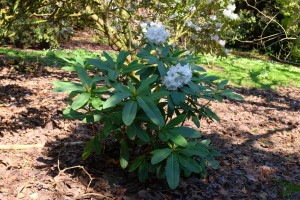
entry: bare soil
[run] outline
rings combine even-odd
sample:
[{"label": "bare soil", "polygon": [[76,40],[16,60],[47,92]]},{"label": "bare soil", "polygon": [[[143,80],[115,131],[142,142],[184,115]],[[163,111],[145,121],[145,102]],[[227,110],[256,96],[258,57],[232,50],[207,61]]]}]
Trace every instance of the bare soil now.
[{"label": "bare soil", "polygon": [[[209,169],[207,178],[201,178],[195,175],[189,178],[180,180],[180,186],[175,190],[168,189],[165,181],[152,178],[145,183],[139,183],[136,173],[128,173],[120,169],[113,158],[93,156],[85,161],[80,159],[85,143],[93,134],[91,126],[82,124],[78,121],[71,121],[62,119],[62,111],[66,106],[66,94],[52,92],[53,87],[51,81],[56,80],[76,79],[74,75],[60,69],[44,68],[28,63],[21,72],[16,70],[14,66],[1,60],[0,65],[0,148],[0,199],[4,200],[25,199],[121,199],[127,200],[134,199],[187,199],[229,199],[300,199],[300,194],[283,195],[284,189],[283,180],[295,185],[300,185],[300,88],[290,87],[279,88],[275,90],[267,90],[248,88],[233,88],[244,97],[245,101],[234,101],[225,99],[223,103],[215,102],[210,106],[222,119],[221,123],[202,120],[200,130],[222,154],[218,159],[222,169]],[[3,145],[17,145],[41,144],[43,147],[15,150],[5,150]]]}]

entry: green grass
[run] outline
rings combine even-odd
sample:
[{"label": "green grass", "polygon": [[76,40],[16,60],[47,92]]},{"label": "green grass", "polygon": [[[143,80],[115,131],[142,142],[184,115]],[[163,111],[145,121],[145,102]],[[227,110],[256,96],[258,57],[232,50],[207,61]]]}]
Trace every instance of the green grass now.
[{"label": "green grass", "polygon": [[226,58],[218,58],[210,56],[205,56],[200,59],[199,64],[203,66],[207,71],[209,75],[213,75],[218,76],[222,79],[226,79],[229,80],[231,85],[236,86],[246,87],[267,88],[275,88],[278,86],[300,86],[300,68],[293,66],[284,64],[280,64],[276,62],[257,58],[245,57],[241,57],[233,55],[230,55]]},{"label": "green grass", "polygon": [[[249,54],[246,56],[236,56],[231,54],[226,58],[218,58],[208,55],[200,57],[199,64],[207,70],[209,75],[214,75],[218,76],[222,79],[227,79],[232,86],[266,88],[275,88],[278,86],[300,86],[300,68],[275,62],[257,58]],[[47,50],[41,51],[23,50],[0,47],[0,54],[7,56],[14,59],[39,62],[44,66],[49,66],[58,67],[65,66],[66,62],[60,57],[69,58],[73,58],[79,55],[84,58],[97,57],[102,53],[100,51],[92,52],[81,49],[71,50]]]},{"label": "green grass", "polygon": [[73,58],[77,55],[79,55],[84,58],[98,57],[101,53],[100,51],[96,52],[92,52],[81,49],[71,50],[47,50],[39,51],[27,50],[13,49],[5,47],[0,47],[0,54],[12,59],[22,60],[29,61],[38,62],[45,66],[60,67],[65,65],[66,63],[61,57],[69,59],[69,58]]}]

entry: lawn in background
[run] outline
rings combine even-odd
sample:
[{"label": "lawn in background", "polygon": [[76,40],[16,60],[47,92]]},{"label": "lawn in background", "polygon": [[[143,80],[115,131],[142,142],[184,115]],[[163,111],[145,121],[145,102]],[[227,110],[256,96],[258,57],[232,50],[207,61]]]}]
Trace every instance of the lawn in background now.
[{"label": "lawn in background", "polygon": [[221,79],[225,79],[229,80],[230,85],[237,86],[245,87],[268,88],[275,88],[278,86],[300,86],[300,68],[290,65],[282,64],[269,60],[259,58],[255,58],[254,56],[243,57],[229,54],[227,58],[217,58],[210,55],[204,56],[201,57],[198,64],[204,67],[207,71],[209,75],[214,75],[220,77]]},{"label": "lawn in background", "polygon": [[[300,86],[300,68],[293,66],[279,63],[265,59],[259,58],[257,54],[253,56],[249,54],[245,56],[230,54],[227,58],[217,58],[210,55],[200,56],[199,62],[198,64],[204,67],[207,71],[209,75],[214,75],[220,77],[220,78],[229,80],[229,84],[233,86],[264,88],[270,88],[274,89],[278,86]],[[67,64],[61,57],[69,59],[74,58],[78,55],[84,58],[98,58],[102,51],[92,52],[81,49],[71,50],[47,50],[41,51],[23,50],[0,47],[0,54],[12,59],[39,62],[44,66],[61,67]]]}]

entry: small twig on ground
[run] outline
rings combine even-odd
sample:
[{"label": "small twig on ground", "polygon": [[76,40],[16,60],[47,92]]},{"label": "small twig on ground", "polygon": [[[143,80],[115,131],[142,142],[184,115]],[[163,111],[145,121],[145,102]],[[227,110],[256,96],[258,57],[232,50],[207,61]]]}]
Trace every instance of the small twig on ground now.
[{"label": "small twig on ground", "polygon": [[75,198],[76,199],[80,199],[91,196],[96,196],[104,199],[105,198],[109,198],[101,194],[95,193],[87,193],[82,195],[81,195]]}]

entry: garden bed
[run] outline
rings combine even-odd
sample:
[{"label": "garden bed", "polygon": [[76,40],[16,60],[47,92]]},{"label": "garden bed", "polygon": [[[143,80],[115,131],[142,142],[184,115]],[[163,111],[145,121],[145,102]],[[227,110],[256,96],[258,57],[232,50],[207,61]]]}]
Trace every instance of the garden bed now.
[{"label": "garden bed", "polygon": [[[209,169],[207,177],[202,179],[196,176],[186,179],[181,179],[179,187],[175,190],[170,190],[163,180],[151,179],[144,183],[139,183],[136,173],[130,174],[120,169],[118,163],[115,158],[118,154],[113,147],[109,147],[112,153],[108,156],[100,157],[94,156],[85,161],[80,160],[84,144],[92,135],[91,127],[77,122],[62,119],[62,111],[65,107],[66,94],[52,93],[52,80],[75,79],[73,75],[63,70],[51,68],[42,68],[32,62],[15,65],[0,61],[0,143],[2,148],[0,156],[0,199],[139,199],[285,199],[289,198],[294,199],[300,198],[299,193],[290,193],[288,189],[290,185],[295,186],[300,185],[300,155],[300,87],[280,87],[276,90],[267,90],[251,88],[233,88],[244,97],[245,101],[236,101],[226,100],[222,103],[212,103],[211,107],[221,118],[221,123],[206,121],[202,121],[200,130],[206,138],[211,139],[213,146],[223,154],[218,159],[222,169],[217,170]],[[24,149],[33,143],[37,148],[32,147]]]}]

